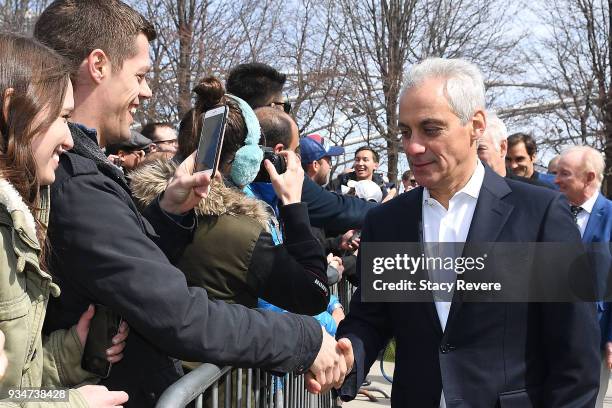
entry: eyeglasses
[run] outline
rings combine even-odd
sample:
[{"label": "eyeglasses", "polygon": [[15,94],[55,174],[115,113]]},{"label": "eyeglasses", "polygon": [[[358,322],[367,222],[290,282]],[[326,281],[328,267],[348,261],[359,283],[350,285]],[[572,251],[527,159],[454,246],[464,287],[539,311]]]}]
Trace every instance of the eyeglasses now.
[{"label": "eyeglasses", "polygon": [[281,106],[283,107],[283,111],[288,114],[291,113],[292,107],[292,103],[287,100],[286,100],[282,102],[271,102],[269,105],[270,107]]},{"label": "eyeglasses", "polygon": [[166,139],[168,140],[163,140],[152,142],[157,145],[160,144],[168,143],[177,146],[178,144],[178,139]]}]

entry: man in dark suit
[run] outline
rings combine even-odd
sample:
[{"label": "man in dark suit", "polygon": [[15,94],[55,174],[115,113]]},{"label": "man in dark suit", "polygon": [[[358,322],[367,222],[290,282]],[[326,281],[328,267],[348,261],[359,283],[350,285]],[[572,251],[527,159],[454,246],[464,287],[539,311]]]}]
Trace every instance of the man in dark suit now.
[{"label": "man in dark suit", "polygon": [[[396,340],[396,357],[391,406],[424,408],[453,407],[593,407],[597,393],[598,331],[594,304],[590,303],[487,303],[463,302],[456,292],[451,301],[408,303],[364,302],[361,298],[362,285],[354,295],[349,314],[339,327],[337,338],[347,337],[352,343],[355,357],[353,369],[338,392],[344,400],[352,399],[379,352],[393,336]],[[502,178],[477,159],[477,142],[486,128],[484,89],[481,73],[474,65],[460,60],[428,59],[412,68],[400,98],[399,123],[403,146],[419,187],[368,212],[362,234],[362,245],[375,242],[534,242],[559,241],[580,242],[565,199],[554,191]]]},{"label": "man in dark suit", "polygon": [[[590,249],[596,269],[601,299],[607,286],[612,256],[610,252],[610,240],[612,236],[612,202],[605,197],[599,192],[605,167],[605,162],[601,153],[589,146],[575,146],[564,151],[560,156],[557,166],[556,182],[562,192],[566,195],[571,206],[571,210],[581,234],[584,243],[595,243]],[[600,373],[600,388],[597,399],[596,407],[602,407],[608,386],[612,364],[612,305],[608,302],[601,300],[596,303],[601,332],[602,363]]]}]

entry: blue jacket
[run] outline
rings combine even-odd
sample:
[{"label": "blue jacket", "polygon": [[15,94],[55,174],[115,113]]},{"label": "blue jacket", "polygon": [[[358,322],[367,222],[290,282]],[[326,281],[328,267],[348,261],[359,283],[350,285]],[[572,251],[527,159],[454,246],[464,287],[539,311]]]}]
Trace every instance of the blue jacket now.
[{"label": "blue jacket", "polygon": [[[594,245],[591,249],[595,254],[594,259],[594,267],[596,268],[598,280],[598,287],[602,289],[607,288],[612,256],[610,249],[610,243],[612,236],[612,201],[599,194],[591,213],[582,240],[586,243],[604,243],[606,244]],[[609,302],[600,301],[597,308],[601,331],[601,338],[602,344],[612,341],[612,304]]]},{"label": "blue jacket", "polygon": [[379,204],[366,201],[353,196],[347,196],[331,192],[324,189],[305,175],[302,191],[302,202],[306,203],[308,207],[309,215],[312,227],[325,228],[327,232],[339,233],[343,233],[351,229],[361,229],[366,213],[372,208],[376,207]]},{"label": "blue jacket", "polygon": [[559,190],[558,184],[557,186],[554,181],[555,179],[555,175],[546,173],[542,173],[534,171],[532,178],[539,181],[540,182],[546,184],[546,186],[556,190]]}]

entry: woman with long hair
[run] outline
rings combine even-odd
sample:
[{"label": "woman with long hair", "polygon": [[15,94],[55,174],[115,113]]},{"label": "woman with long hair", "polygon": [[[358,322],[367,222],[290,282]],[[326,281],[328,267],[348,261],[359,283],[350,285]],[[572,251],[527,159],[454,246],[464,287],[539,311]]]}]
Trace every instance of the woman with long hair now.
[{"label": "woman with long hair", "polygon": [[[37,401],[46,396],[51,402],[39,403],[45,407],[108,407],[119,406],[127,400],[127,393],[108,391],[105,387],[90,385],[67,391],[65,387],[96,380],[94,376],[81,368],[81,359],[90,321],[95,311],[91,306],[72,329],[55,331],[48,336],[42,336],[42,327],[49,295],[58,296],[61,291],[45,270],[45,257],[50,247],[45,238],[49,207],[48,186],[53,183],[61,154],[73,145],[67,122],[74,105],[72,87],[67,68],[62,58],[53,51],[32,39],[8,34],[0,34],[0,330],[5,335],[4,350],[8,363],[0,384],[0,399],[20,403],[28,407],[38,406]],[[121,359],[128,327],[124,326],[114,339],[118,344],[107,351],[109,362],[116,362]],[[36,393],[24,394],[24,389],[40,390]],[[57,389],[48,392],[43,387]]]}]

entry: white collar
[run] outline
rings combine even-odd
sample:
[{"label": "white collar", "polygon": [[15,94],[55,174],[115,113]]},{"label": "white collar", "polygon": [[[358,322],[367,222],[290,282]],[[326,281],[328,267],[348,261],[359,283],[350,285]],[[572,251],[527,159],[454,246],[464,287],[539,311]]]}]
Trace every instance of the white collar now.
[{"label": "white collar", "polygon": [[[453,199],[463,193],[477,200],[484,180],[485,172],[484,167],[479,159],[477,159],[477,165],[472,175],[466,185],[454,194],[449,201]],[[423,196],[423,203],[426,203],[430,196],[429,190],[425,186]]]},{"label": "white collar", "polygon": [[595,203],[599,195],[599,191],[595,191],[597,192],[594,194],[587,200],[582,204],[580,206],[584,211],[590,214],[591,214]]}]

